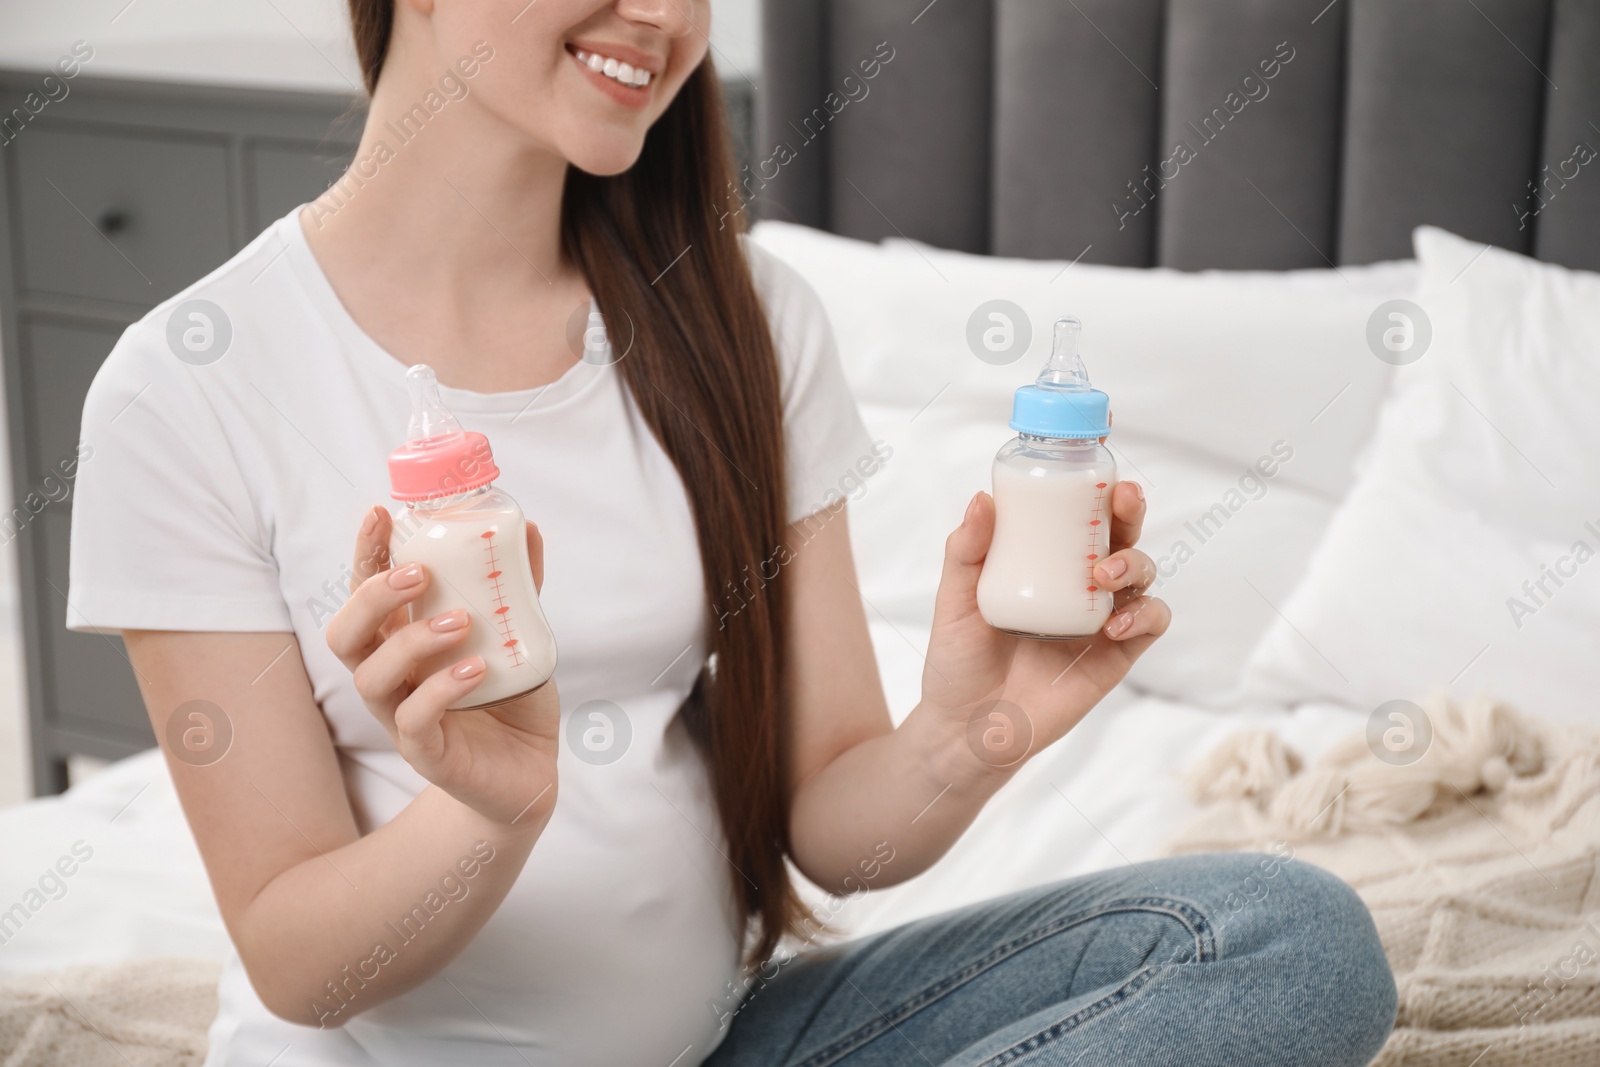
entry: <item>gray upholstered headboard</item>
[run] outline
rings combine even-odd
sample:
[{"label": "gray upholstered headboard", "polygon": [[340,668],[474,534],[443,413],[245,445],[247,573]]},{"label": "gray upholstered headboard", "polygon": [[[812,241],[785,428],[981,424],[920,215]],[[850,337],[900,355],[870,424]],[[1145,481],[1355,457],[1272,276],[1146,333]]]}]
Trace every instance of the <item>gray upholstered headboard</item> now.
[{"label": "gray upholstered headboard", "polygon": [[871,240],[898,234],[968,251],[1137,266],[1285,269],[1408,257],[1410,229],[1423,222],[1563,265],[1600,268],[1600,0],[764,0],[764,72],[751,186],[761,213]]}]

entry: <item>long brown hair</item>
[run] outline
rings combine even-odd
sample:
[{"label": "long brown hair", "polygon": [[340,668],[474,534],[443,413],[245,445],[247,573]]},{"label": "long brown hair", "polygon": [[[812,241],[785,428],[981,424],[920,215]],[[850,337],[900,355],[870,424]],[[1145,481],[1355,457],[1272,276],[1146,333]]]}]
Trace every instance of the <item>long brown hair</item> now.
[{"label": "long brown hair", "polygon": [[[732,870],[729,874],[742,921],[757,925],[749,959],[765,959],[800,913],[787,868],[789,783],[784,758],[790,734],[785,678],[786,595],[783,577],[759,583],[743,582],[779,549],[786,527],[781,395],[777,360],[768,324],[740,244],[738,202],[726,203],[733,189],[729,131],[720,87],[708,54],[648,134],[638,161],[623,174],[601,178],[569,167],[562,206],[562,250],[580,267],[615,339],[631,323],[632,347],[618,365],[640,413],[683,480],[696,529],[708,606],[736,584],[751,598],[732,622],[712,628],[707,663],[683,712],[689,731],[707,760]],[[395,0],[349,0],[356,47],[368,91],[374,90],[389,46]]]}]

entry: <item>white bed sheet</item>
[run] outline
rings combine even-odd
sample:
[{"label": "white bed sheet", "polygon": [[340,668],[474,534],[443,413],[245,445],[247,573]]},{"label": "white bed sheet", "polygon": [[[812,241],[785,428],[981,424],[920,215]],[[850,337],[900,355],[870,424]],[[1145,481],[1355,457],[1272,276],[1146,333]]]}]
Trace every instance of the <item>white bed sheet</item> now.
[{"label": "white bed sheet", "polygon": [[[1364,716],[1344,708],[1305,706],[1292,713],[1271,709],[1218,712],[1117,690],[1061,743],[1035,757],[993,801],[945,858],[924,876],[897,887],[870,890],[839,907],[811,886],[803,894],[818,915],[842,935],[864,934],[1005,892],[1154,857],[1193,810],[1177,778],[1186,763],[1235,730],[1270,727],[1308,757],[1360,725]],[[78,841],[94,851],[63,883],[66,891],[34,910],[0,949],[0,973],[21,973],[155,956],[222,959],[229,944],[161,754],[153,749],[112,765],[66,794],[0,810],[0,910],[21,901]],[[926,633],[874,619],[870,627],[896,717],[906,714],[917,700]]]},{"label": "white bed sheet", "polygon": [[[160,750],[155,748],[115,763],[59,797],[44,798],[0,810],[0,937],[0,973],[14,974],[155,956],[223,959],[228,949],[227,937]],[[55,865],[78,844],[92,852],[69,877],[61,877]],[[56,896],[41,890],[40,879],[52,871],[65,889]],[[18,903],[29,912],[19,925],[5,925],[5,913]]]},{"label": "white bed sheet", "polygon": [[[1140,694],[1125,685],[1116,689],[1062,741],[1031,759],[979,814],[972,827],[932,869],[910,882],[857,895],[839,907],[812,886],[801,894],[808,905],[845,935],[858,936],[991,897],[1069,877],[1155,858],[1195,810],[1180,781],[1181,771],[1225,737],[1240,730],[1269,729],[1310,760],[1336,741],[1362,728],[1366,714],[1334,705],[1303,705],[1290,712],[1275,706],[1232,708],[1227,713]],[[927,633],[873,618],[870,627],[891,708],[899,719],[917,703]]]}]

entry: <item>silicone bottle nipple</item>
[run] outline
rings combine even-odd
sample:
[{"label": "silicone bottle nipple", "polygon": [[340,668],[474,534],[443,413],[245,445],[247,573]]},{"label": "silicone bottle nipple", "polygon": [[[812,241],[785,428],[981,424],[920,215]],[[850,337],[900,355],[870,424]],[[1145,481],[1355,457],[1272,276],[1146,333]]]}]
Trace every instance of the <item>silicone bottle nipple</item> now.
[{"label": "silicone bottle nipple", "polygon": [[1058,319],[1054,325],[1051,355],[1036,380],[1036,385],[1043,386],[1066,392],[1087,392],[1092,388],[1079,347],[1083,325],[1078,319],[1069,316]]},{"label": "silicone bottle nipple", "polygon": [[436,373],[428,364],[416,364],[406,371],[407,386],[412,402],[412,411],[408,425],[407,436],[408,443],[432,442],[441,444],[445,439],[462,436],[463,431],[453,414],[444,405],[439,395]]},{"label": "silicone bottle nipple", "polygon": [[439,397],[437,376],[430,366],[418,363],[407,370],[406,379],[412,405],[405,443],[389,455],[392,496],[398,500],[412,502],[457,495],[489,484],[500,477],[487,439],[481,432],[466,432]]},{"label": "silicone bottle nipple", "polygon": [[1109,399],[1105,392],[1092,387],[1078,347],[1083,326],[1078,319],[1068,316],[1057,320],[1054,326],[1051,355],[1033,384],[1020,387],[1014,395],[1011,428],[1031,436],[1054,439],[1079,440],[1102,438],[1109,433]]}]

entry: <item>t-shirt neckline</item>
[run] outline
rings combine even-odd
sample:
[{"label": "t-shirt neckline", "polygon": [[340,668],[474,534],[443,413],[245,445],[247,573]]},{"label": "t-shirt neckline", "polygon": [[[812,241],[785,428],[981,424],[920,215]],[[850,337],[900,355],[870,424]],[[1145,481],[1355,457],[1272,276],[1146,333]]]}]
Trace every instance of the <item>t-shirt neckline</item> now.
[{"label": "t-shirt neckline", "polygon": [[[365,372],[387,386],[405,394],[405,373],[409,366],[373,339],[352,317],[328,279],[307,240],[299,220],[302,204],[277,221],[275,229],[285,248],[284,255],[304,293],[330,329]],[[441,397],[452,410],[482,414],[511,414],[517,418],[532,417],[575,398],[603,375],[610,367],[581,359],[551,383],[527,389],[486,393],[440,384]],[[598,311],[591,297],[591,311]]]}]

